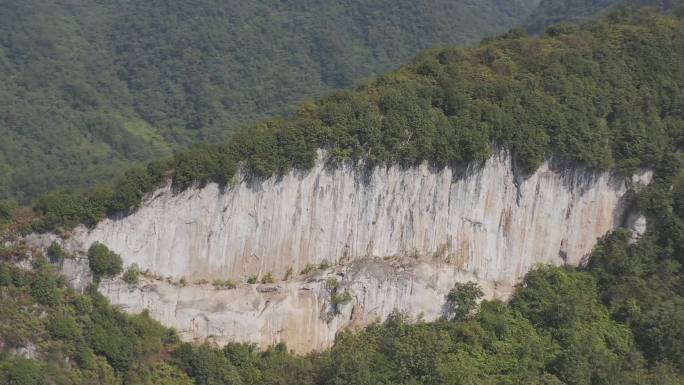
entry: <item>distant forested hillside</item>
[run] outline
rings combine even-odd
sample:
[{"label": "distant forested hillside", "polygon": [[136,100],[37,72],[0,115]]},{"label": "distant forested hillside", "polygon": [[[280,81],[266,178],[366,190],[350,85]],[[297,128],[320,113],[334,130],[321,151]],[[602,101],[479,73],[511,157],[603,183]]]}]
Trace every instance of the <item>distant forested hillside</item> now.
[{"label": "distant forested hillside", "polygon": [[484,1],[416,0],[351,0],[336,2],[317,0],[265,1],[243,0],[131,0],[113,1],[91,0],[0,0],[0,198],[13,197],[23,201],[56,187],[78,188],[112,178],[132,164],[169,156],[172,151],[198,141],[224,138],[237,127],[263,117],[287,113],[302,99],[313,98],[333,88],[348,87],[365,77],[392,69],[425,48],[436,45],[474,42],[489,34],[502,32],[525,19],[539,0]]},{"label": "distant forested hillside", "polygon": [[640,167],[654,167],[669,158],[674,148],[684,148],[684,30],[681,17],[664,17],[653,11],[625,9],[580,27],[568,23],[551,26],[542,37],[528,36],[521,27],[470,48],[451,47],[426,51],[405,67],[368,80],[352,91],[336,91],[321,99],[300,104],[293,118],[274,118],[239,130],[228,142],[197,146],[177,154],[166,162],[153,162],[146,168],[131,169],[115,183],[85,192],[54,191],[36,200],[33,206],[40,218],[33,228],[39,231],[71,228],[79,223],[93,225],[108,215],[125,214],[137,208],[143,196],[171,176],[177,189],[215,182],[226,186],[241,168],[249,177],[262,178],[285,173],[292,169],[306,170],[314,166],[317,148],[327,149],[328,163],[363,160],[366,165],[400,164],[408,167],[426,160],[437,167],[487,159],[493,142],[502,144],[512,151],[519,172],[531,173],[550,155],[564,162],[631,175]]},{"label": "distant forested hillside", "polygon": [[538,6],[524,23],[529,32],[540,33],[549,25],[563,21],[578,22],[591,17],[596,16],[610,9],[621,6],[631,6],[635,7],[646,6],[652,6],[667,11],[674,9],[682,4],[682,0],[541,0]]}]

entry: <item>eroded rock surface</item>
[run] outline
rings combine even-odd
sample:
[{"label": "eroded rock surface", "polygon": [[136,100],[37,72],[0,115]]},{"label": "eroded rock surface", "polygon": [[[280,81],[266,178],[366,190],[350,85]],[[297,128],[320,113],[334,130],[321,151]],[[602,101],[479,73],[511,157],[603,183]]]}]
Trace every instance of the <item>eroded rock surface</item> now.
[{"label": "eroded rock surface", "polygon": [[411,254],[444,254],[461,268],[493,281],[514,281],[537,263],[576,263],[591,250],[596,240],[622,220],[621,198],[626,190],[625,182],[608,174],[576,169],[560,173],[552,171],[546,163],[526,180],[518,181],[512,170],[510,157],[502,151],[480,167],[471,166],[458,175],[453,169],[432,170],[426,165],[408,169],[397,167],[377,168],[368,174],[348,166],[330,170],[320,162],[310,173],[292,172],[281,178],[271,178],[259,184],[240,183],[223,191],[215,184],[174,194],[169,186],[158,191],[135,213],[122,219],[107,219],[91,231],[81,227],[72,237],[84,249],[97,240],[122,256],[126,264],[134,263],[159,275],[190,280],[215,278],[243,280],[250,275],[271,273],[281,277],[290,267],[299,272],[307,263],[342,262],[358,258],[396,256]]},{"label": "eroded rock surface", "polygon": [[[456,281],[476,281],[483,286],[488,297],[507,298],[516,282],[537,264],[579,264],[603,235],[627,219],[622,198],[631,183],[648,183],[652,174],[645,172],[628,181],[580,168],[557,171],[545,164],[525,179],[514,173],[510,156],[502,150],[482,165],[456,170],[449,168],[435,170],[424,164],[414,168],[389,167],[366,170],[348,165],[329,170],[322,161],[308,173],[295,171],[257,183],[240,182],[222,191],[215,183],[175,194],[169,185],[151,195],[137,212],[124,218],[104,220],[93,229],[78,228],[64,244],[70,250],[83,253],[94,241],[102,242],[123,257],[126,266],[135,263],[160,279],[146,279],[139,285],[130,286],[117,279],[103,282],[99,289],[115,303],[134,313],[148,308],[153,317],[179,330],[184,339],[213,337],[219,342],[237,341],[254,342],[264,346],[283,340],[300,353],[329,346],[341,328],[383,320],[395,307],[416,318],[434,319],[440,315],[445,295]],[[194,284],[202,280],[229,279],[244,283],[249,276],[270,273],[279,281],[290,269],[295,273],[289,280],[267,285],[240,285],[234,290],[217,290],[210,284]],[[325,279],[337,276],[353,299],[330,318],[329,294],[325,288]],[[308,277],[296,274],[308,264],[319,264],[325,260],[335,266]],[[77,276],[78,266],[68,267]]]}]

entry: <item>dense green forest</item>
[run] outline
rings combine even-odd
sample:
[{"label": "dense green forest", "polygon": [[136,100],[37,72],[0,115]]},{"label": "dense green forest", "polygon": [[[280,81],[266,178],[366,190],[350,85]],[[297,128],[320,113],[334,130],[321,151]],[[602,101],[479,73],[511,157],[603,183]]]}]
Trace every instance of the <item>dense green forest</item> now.
[{"label": "dense green forest", "polygon": [[427,51],[402,68],[364,82],[354,91],[337,91],[317,101],[302,102],[293,118],[275,118],[240,130],[224,144],[201,145],[177,154],[171,161],[150,163],[146,168],[131,169],[113,185],[104,185],[88,192],[56,191],[39,198],[33,206],[38,219],[33,230],[67,229],[81,223],[92,225],[107,215],[126,213],[136,208],[142,197],[171,174],[177,189],[214,181],[224,185],[231,182],[240,168],[252,179],[284,173],[293,168],[306,170],[314,164],[318,147],[328,150],[329,162],[358,161],[366,165],[402,164],[407,166],[426,160],[438,167],[460,162],[483,161],[489,154],[492,141],[511,149],[520,174],[533,171],[551,154],[566,164],[579,164],[629,175],[639,167],[655,167],[674,149],[684,147],[684,38],[682,16],[664,16],[652,9],[637,11],[622,9],[580,27],[566,23],[551,26],[542,37],[529,36],[520,28],[471,48],[446,48]]},{"label": "dense green forest", "polygon": [[[355,90],[335,92],[317,101],[300,104],[294,117],[269,120],[241,130],[225,144],[203,145],[177,155],[171,160],[133,169],[112,185],[102,185],[85,194],[61,191],[42,196],[31,208],[0,204],[0,382],[15,385],[137,384],[188,385],[233,384],[650,384],[671,385],[684,383],[684,155],[684,23],[680,15],[662,16],[653,10],[619,10],[580,27],[564,23],[551,26],[542,37],[530,37],[520,28],[471,48],[432,49],[396,71],[366,81]],[[584,268],[539,267],[527,275],[508,303],[484,301],[478,305],[479,290],[471,285],[456,285],[445,301],[445,318],[434,323],[408,319],[398,312],[381,324],[341,333],[332,349],[306,356],[291,355],[284,343],[262,351],[248,345],[230,344],[222,348],[181,343],[175,332],[160,325],[145,314],[128,316],[109,304],[93,287],[79,295],[54,273],[67,254],[57,246],[50,247],[44,257],[18,240],[25,231],[67,228],[80,222],[92,224],[108,214],[126,212],[136,207],[143,195],[170,175],[178,189],[211,181],[228,184],[241,166],[252,179],[312,166],[316,148],[327,148],[331,163],[356,160],[361,164],[412,164],[426,159],[437,166],[485,159],[493,141],[511,148],[521,173],[530,172],[550,153],[563,161],[627,174],[644,165],[655,169],[654,183],[628,196],[632,209],[648,215],[648,232],[635,244],[628,230],[619,229],[601,240]],[[99,244],[88,250],[89,265],[98,278],[121,273],[120,258]]]},{"label": "dense green forest", "polygon": [[[0,383],[14,385],[147,384],[151,385],[314,384],[419,384],[674,385],[684,382],[684,175],[682,154],[671,154],[658,166],[653,184],[634,193],[629,202],[649,218],[648,232],[636,243],[631,242],[631,233],[623,228],[600,241],[586,268],[539,267],[528,274],[508,303],[497,301],[476,302],[482,294],[474,284],[457,284],[445,299],[445,317],[435,322],[410,320],[398,311],[381,324],[339,334],[332,349],[304,356],[292,355],[283,343],[262,351],[251,345],[229,344],[224,347],[181,343],[175,332],[150,319],[147,314],[126,315],[110,305],[93,287],[83,294],[74,293],[54,271],[68,255],[57,246],[51,246],[45,256],[26,247],[14,235],[24,218],[16,215],[3,234],[0,263]],[[101,277],[121,272],[119,257],[99,244],[89,250],[90,268]],[[26,266],[29,254],[33,265],[29,270],[18,265]]]},{"label": "dense green forest", "polygon": [[316,98],[334,89],[350,87],[367,77],[389,71],[428,47],[455,44],[469,44],[523,22],[535,34],[549,24],[563,19],[579,20],[620,4],[652,4],[671,9],[679,0],[540,0],[426,1],[352,0],[333,3],[321,0],[261,1],[213,0],[193,1],[131,0],[117,1],[85,0],[0,0],[0,137],[0,199],[12,198],[24,202],[55,188],[81,188],[110,180],[132,165],[169,157],[173,152],[202,141],[224,140],[238,128],[250,125],[262,118],[290,114],[301,101]]},{"label": "dense green forest", "polygon": [[673,10],[683,3],[681,0],[541,0],[530,16],[528,16],[524,23],[527,30],[534,33],[540,33],[548,26],[562,21],[575,22],[579,22],[588,18],[594,17],[617,7],[626,6],[638,7],[643,6],[652,6],[667,11]]},{"label": "dense green forest", "polygon": [[134,0],[112,1],[88,0],[0,0],[0,199],[11,197],[25,202],[39,194],[58,187],[77,188],[108,180],[133,164],[166,158],[175,150],[202,140],[223,139],[239,127],[263,117],[289,113],[300,100],[317,97],[332,89],[351,86],[363,78],[395,68],[425,48],[442,44],[473,43],[488,35],[504,31],[526,18],[537,0],[430,1],[388,0],[353,0],[338,2],[315,0],[202,0],[198,1]]}]

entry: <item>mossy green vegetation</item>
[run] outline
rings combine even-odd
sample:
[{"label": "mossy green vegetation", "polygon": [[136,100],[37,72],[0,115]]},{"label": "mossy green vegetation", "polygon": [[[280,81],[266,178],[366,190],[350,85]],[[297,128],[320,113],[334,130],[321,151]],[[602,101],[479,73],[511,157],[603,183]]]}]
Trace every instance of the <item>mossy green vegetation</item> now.
[{"label": "mossy green vegetation", "polygon": [[624,9],[582,26],[563,24],[552,26],[542,37],[529,37],[520,28],[471,48],[447,48],[428,51],[398,70],[365,82],[354,91],[338,91],[319,100],[300,104],[295,117],[272,119],[239,131],[227,143],[198,146],[178,154],[167,163],[154,163],[146,168],[131,170],[112,187],[102,187],[86,192],[54,192],[37,200],[33,207],[41,218],[32,228],[41,231],[69,228],[78,223],[92,225],[107,215],[118,213],[125,214],[136,208],[142,196],[171,176],[177,190],[212,182],[227,185],[241,169],[248,178],[263,178],[297,169],[307,170],[315,164],[318,149],[326,150],[331,163],[364,160],[367,165],[399,164],[409,166],[426,160],[439,168],[455,162],[479,162],[489,157],[492,142],[509,148],[521,173],[533,172],[548,156],[573,164],[599,169],[612,169],[627,175],[642,167],[654,167],[674,148],[684,147],[684,65],[684,39],[682,18],[662,15],[652,10],[637,11]]}]

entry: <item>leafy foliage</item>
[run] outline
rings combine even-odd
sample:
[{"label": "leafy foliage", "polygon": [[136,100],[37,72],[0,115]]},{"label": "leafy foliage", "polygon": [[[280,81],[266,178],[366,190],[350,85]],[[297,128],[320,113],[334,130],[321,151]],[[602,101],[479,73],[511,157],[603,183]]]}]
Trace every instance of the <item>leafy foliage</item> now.
[{"label": "leafy foliage", "polygon": [[681,342],[684,338],[684,252],[684,212],[681,198],[684,194],[684,177],[681,155],[664,163],[655,182],[639,193],[636,200],[636,208],[648,215],[648,232],[636,243],[632,242],[631,235],[624,231],[619,231],[605,238],[597,247],[588,268],[599,284],[599,295],[615,319],[628,325],[633,331],[636,342],[652,365],[673,365],[681,372],[684,368],[684,350]]},{"label": "leafy foliage", "polygon": [[462,321],[467,320],[477,309],[479,299],[484,296],[484,293],[475,282],[469,282],[467,283],[456,283],[453,289],[451,289],[446,298],[444,313],[445,319]]},{"label": "leafy foliage", "polygon": [[[399,164],[412,165],[425,160],[438,167],[457,162],[482,161],[489,156],[492,141],[510,149],[521,172],[532,172],[552,153],[559,160],[629,174],[639,167],[656,165],[673,149],[684,145],[683,91],[679,85],[684,83],[684,37],[681,19],[646,10],[636,11],[624,10],[581,27],[555,26],[542,38],[528,37],[519,29],[469,49],[449,48],[428,51],[403,68],[368,81],[357,90],[336,92],[314,102],[303,103],[293,119],[273,119],[240,131],[225,144],[203,145],[177,155],[172,162],[174,186],[179,189],[212,181],[228,185],[240,166],[249,178],[262,178],[296,169],[307,169],[313,166],[319,148],[326,149],[330,162],[367,160],[367,165]],[[33,229],[46,230],[72,226],[77,223],[92,224],[109,213],[134,209],[143,195],[163,180],[164,173],[158,165],[127,174],[113,191],[98,189],[82,194],[63,192],[50,194],[38,200],[34,207],[43,218]]]},{"label": "leafy foliage", "polygon": [[269,272],[263,276],[261,280],[261,283],[264,284],[270,284],[275,283],[275,279],[272,273],[273,272]]},{"label": "leafy foliage", "polygon": [[327,279],[325,284],[325,288],[328,292],[330,297],[330,304],[331,308],[329,316],[331,318],[339,314],[340,314],[340,307],[345,304],[351,302],[352,298],[350,293],[346,291],[340,291],[341,287],[341,284],[335,277]]},{"label": "leafy foliage", "polygon": [[89,248],[88,253],[89,264],[92,272],[95,277],[109,277],[118,275],[123,269],[123,263],[121,257],[117,254],[110,250],[104,245],[98,242],[96,242]]},{"label": "leafy foliage", "polygon": [[136,264],[134,264],[129,267],[123,275],[122,278],[125,282],[131,284],[137,284],[141,273],[139,266]]},{"label": "leafy foliage", "polygon": [[49,258],[51,263],[59,263],[64,259],[65,253],[65,252],[60,245],[60,244],[55,241],[53,241],[47,250],[47,254]]},{"label": "leafy foliage", "polygon": [[10,196],[24,201],[51,190],[66,187],[78,189],[111,179],[130,166],[166,156],[199,140],[221,140],[241,126],[261,118],[290,112],[299,101],[319,96],[328,90],[349,86],[366,77],[394,68],[420,51],[434,45],[473,42],[488,35],[502,32],[523,20],[531,12],[534,0],[459,2],[445,0],[421,1],[398,0],[329,2],[320,0],[201,0],[197,1],[125,0],[112,3],[94,0],[59,2],[44,0],[0,1],[0,137],[0,200]]},{"label": "leafy foliage", "polygon": [[31,295],[40,303],[46,305],[55,305],[59,303],[59,293],[57,280],[55,276],[48,267],[43,267],[38,272],[31,285]]},{"label": "leafy foliage", "polygon": [[682,4],[681,0],[541,0],[539,4],[527,18],[524,24],[530,32],[538,33],[543,32],[547,26],[561,22],[576,22],[599,15],[620,6],[630,6],[634,7],[645,6],[649,6],[661,8],[665,11],[670,11],[678,9]]},{"label": "leafy foliage", "polygon": [[34,360],[28,359],[18,359],[13,364],[13,366],[8,375],[9,384],[14,385],[41,385],[48,384],[44,374],[40,368],[39,364]]},{"label": "leafy foliage", "polygon": [[[0,279],[0,305],[4,309],[0,314],[0,383],[7,384],[147,384],[188,385],[191,381],[177,368],[169,365],[162,360],[164,352],[177,344],[177,338],[172,330],[166,329],[145,315],[127,316],[108,304],[106,300],[94,290],[81,295],[66,287],[49,266],[38,266],[36,271],[27,271],[0,261],[0,273],[9,271],[12,276],[21,271],[28,282],[18,286],[12,280]],[[23,359],[9,353],[12,349],[22,349],[31,345],[35,351],[36,359]],[[55,298],[59,300],[44,300]]]},{"label": "leafy foliage", "polygon": [[[542,266],[529,273],[508,302],[484,301],[474,310],[480,289],[474,285],[458,285],[446,299],[458,316],[431,322],[410,319],[396,311],[384,323],[340,333],[333,348],[304,357],[291,355],[283,343],[261,351],[250,345],[230,344],[221,349],[206,345],[180,344],[175,333],[148,318],[147,314],[124,315],[93,289],[83,295],[70,291],[45,262],[36,263],[31,271],[16,266],[13,259],[30,251],[8,242],[0,254],[0,333],[0,383],[15,384],[321,384],[681,384],[684,380],[684,259],[684,158],[674,149],[682,148],[682,69],[679,64],[683,48],[681,20],[644,13],[617,13],[581,28],[565,25],[555,26],[541,39],[526,38],[519,30],[470,50],[446,49],[427,53],[408,67],[373,81],[356,92],[337,93],[319,102],[302,104],[295,119],[270,121],[258,126],[251,137],[244,131],[227,144],[207,147],[213,151],[207,159],[231,159],[234,166],[243,162],[250,173],[259,177],[308,164],[315,148],[324,146],[336,160],[365,158],[374,163],[428,160],[438,163],[482,158],[491,140],[499,140],[514,150],[521,168],[533,168],[550,149],[567,160],[628,171],[642,164],[655,168],[654,183],[630,195],[631,208],[648,216],[648,231],[637,241],[627,230],[618,230],[601,241],[583,269]],[[86,211],[66,193],[66,204],[53,196],[43,204],[43,226],[66,226],[65,221],[77,222],[88,212],[107,214],[108,200],[94,201],[102,203],[100,211]],[[186,158],[185,184],[230,177],[218,163],[206,162],[201,150]],[[101,275],[121,272],[120,258],[104,247],[92,246],[91,268]],[[126,208],[134,207],[149,178],[132,175],[122,191],[139,191],[132,195],[119,195]],[[19,358],[11,351],[34,346],[37,359]],[[458,80],[454,88],[440,86],[444,73]],[[325,284],[330,293],[339,293],[340,283],[333,279]],[[442,125],[455,117],[460,126]],[[90,203],[96,193],[81,198]]]}]

